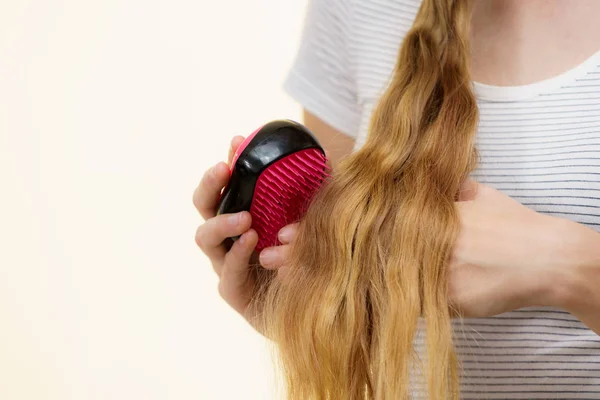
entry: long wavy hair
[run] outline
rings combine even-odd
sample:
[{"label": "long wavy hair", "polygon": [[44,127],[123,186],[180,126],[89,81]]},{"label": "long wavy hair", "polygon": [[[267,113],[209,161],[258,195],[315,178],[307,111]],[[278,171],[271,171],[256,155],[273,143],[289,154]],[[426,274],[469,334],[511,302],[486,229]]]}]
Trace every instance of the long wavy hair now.
[{"label": "long wavy hair", "polygon": [[[451,318],[455,313],[448,301],[448,262],[459,230],[459,220],[455,203],[461,185],[476,165],[477,155],[474,143],[478,114],[476,101],[471,88],[469,36],[472,0],[424,0],[414,22],[401,47],[392,80],[372,116],[366,144],[343,160],[313,199],[302,221],[287,264],[289,268],[284,281],[269,272],[263,272],[251,306],[256,307],[264,334],[275,344],[278,369],[283,375],[287,400],[394,400],[410,398],[412,381],[423,385],[420,391],[433,400],[459,399],[459,364],[454,350]],[[423,355],[416,351],[415,342],[420,322],[424,323]]]}]

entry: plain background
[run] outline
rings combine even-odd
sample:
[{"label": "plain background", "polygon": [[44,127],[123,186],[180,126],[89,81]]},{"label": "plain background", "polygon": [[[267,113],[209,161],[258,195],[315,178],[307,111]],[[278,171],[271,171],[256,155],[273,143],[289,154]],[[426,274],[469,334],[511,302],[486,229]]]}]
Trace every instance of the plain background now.
[{"label": "plain background", "polygon": [[192,239],[201,220],[191,202],[191,194],[205,169],[226,157],[230,139],[237,134],[247,135],[264,122],[279,118],[300,119],[300,106],[282,92],[281,85],[298,47],[307,0],[233,0],[227,1],[183,0],[2,0],[0,6],[0,400],[35,399],[86,400],[105,399],[271,399],[271,365],[264,341],[218,297],[216,276]]}]

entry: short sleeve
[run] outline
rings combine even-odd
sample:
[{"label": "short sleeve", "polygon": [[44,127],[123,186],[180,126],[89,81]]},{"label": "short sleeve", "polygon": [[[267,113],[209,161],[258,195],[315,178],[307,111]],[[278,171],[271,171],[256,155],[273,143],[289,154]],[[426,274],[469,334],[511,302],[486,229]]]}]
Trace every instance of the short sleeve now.
[{"label": "short sleeve", "polygon": [[357,138],[361,113],[356,94],[356,83],[352,73],[352,65],[348,49],[350,20],[351,16],[349,0],[309,0],[307,12],[298,52],[283,85],[284,91],[301,104],[304,108],[330,125],[349,136]]}]

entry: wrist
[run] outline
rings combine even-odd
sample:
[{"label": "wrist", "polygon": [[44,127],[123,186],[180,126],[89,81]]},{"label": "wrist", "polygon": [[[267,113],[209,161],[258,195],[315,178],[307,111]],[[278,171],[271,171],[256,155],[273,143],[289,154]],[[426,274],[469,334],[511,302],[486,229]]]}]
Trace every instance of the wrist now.
[{"label": "wrist", "polygon": [[524,237],[531,238],[523,242],[522,263],[519,269],[514,270],[515,274],[511,278],[509,284],[516,296],[518,308],[542,306],[551,306],[556,307],[560,299],[565,295],[560,291],[566,288],[563,283],[566,281],[564,265],[566,263],[564,254],[564,242],[560,239],[564,233],[566,220],[559,219],[546,215],[536,213],[534,218],[527,222],[527,231]]},{"label": "wrist", "polygon": [[549,229],[553,238],[549,248],[550,260],[544,268],[543,290],[545,305],[563,309],[574,314],[585,312],[593,297],[597,295],[595,288],[600,281],[598,277],[600,272],[600,234],[585,226],[569,220],[549,216]]}]

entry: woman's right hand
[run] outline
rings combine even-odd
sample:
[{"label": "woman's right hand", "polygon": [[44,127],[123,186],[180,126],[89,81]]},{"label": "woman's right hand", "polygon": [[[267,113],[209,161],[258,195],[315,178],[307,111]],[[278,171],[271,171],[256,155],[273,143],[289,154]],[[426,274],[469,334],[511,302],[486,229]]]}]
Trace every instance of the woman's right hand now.
[{"label": "woman's right hand", "polygon": [[[218,291],[221,296],[229,305],[239,313],[256,329],[260,331],[253,322],[254,316],[250,314],[248,306],[255,292],[254,276],[250,270],[250,264],[257,264],[258,257],[254,251],[258,241],[257,232],[251,228],[251,215],[246,211],[234,214],[226,214],[216,215],[219,197],[222,190],[228,183],[231,165],[234,153],[244,140],[243,136],[236,136],[232,140],[229,152],[228,163],[220,162],[204,173],[199,185],[194,191],[193,202],[205,222],[197,228],[195,239],[197,244],[210,260],[214,270],[219,277]],[[260,259],[265,269],[279,270],[283,264],[282,260],[278,257],[287,253],[290,241],[285,237],[281,237],[283,245],[268,249],[276,251],[276,259],[271,261]],[[227,238],[242,235],[229,250],[225,247],[224,242]],[[295,226],[288,226],[281,230],[287,233],[295,233]]]}]

